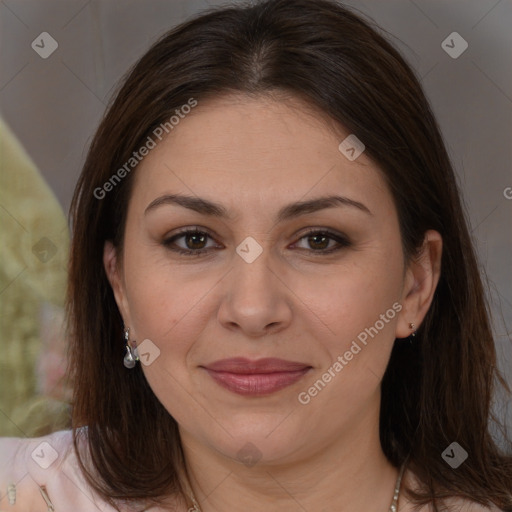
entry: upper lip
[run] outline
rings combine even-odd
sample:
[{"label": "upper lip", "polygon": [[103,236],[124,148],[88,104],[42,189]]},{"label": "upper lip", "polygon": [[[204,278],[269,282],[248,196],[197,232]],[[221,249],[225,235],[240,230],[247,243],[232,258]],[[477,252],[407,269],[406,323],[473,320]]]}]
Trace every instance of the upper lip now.
[{"label": "upper lip", "polygon": [[209,370],[239,374],[256,374],[299,371],[310,367],[311,366],[303,363],[273,358],[264,358],[256,360],[252,360],[240,357],[235,358],[224,359],[213,362],[203,367]]}]

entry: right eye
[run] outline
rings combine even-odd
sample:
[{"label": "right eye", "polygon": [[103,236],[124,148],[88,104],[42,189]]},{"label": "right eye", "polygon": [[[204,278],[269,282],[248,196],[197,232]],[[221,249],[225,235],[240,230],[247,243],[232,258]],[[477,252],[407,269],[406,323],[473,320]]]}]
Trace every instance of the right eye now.
[{"label": "right eye", "polygon": [[[211,247],[207,247],[206,245],[208,238],[214,239],[206,232],[196,228],[194,229],[185,229],[163,241],[163,245],[170,250],[184,255],[197,256],[210,252]],[[183,240],[184,246],[177,245],[176,240]]]}]

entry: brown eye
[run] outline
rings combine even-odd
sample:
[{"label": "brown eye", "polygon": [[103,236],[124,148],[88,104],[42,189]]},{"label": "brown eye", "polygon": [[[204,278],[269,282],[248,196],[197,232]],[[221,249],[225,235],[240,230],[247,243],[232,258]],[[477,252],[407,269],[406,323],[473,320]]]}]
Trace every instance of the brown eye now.
[{"label": "brown eye", "polygon": [[204,248],[204,245],[208,236],[203,233],[195,232],[193,233],[189,233],[184,236],[187,248],[192,249],[200,249]]},{"label": "brown eye", "polygon": [[310,252],[317,253],[320,255],[330,254],[331,253],[350,246],[351,244],[347,237],[333,232],[320,230],[311,231],[299,239],[299,242],[305,239],[307,247],[299,247],[300,249],[304,249]]},{"label": "brown eye", "polygon": [[313,249],[326,249],[329,245],[329,243],[331,239],[327,236],[318,234],[319,235],[312,235],[307,237],[308,243]]},{"label": "brown eye", "polygon": [[[212,238],[208,233],[194,229],[188,229],[190,230],[185,230],[163,241],[163,245],[173,251],[183,254],[194,256],[209,252],[212,247],[213,246],[207,247],[207,241]],[[180,244],[176,243],[180,239]]]}]

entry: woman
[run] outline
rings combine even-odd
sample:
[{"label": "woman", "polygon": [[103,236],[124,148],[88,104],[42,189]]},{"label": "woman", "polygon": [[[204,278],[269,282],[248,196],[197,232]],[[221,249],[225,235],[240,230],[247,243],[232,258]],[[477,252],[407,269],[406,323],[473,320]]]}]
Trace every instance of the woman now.
[{"label": "woman", "polygon": [[500,452],[487,428],[494,380],[499,377],[483,289],[450,162],[439,131],[419,83],[398,53],[368,24],[338,4],[322,0],[272,0],[252,6],[227,8],[206,14],[180,26],[156,43],[133,68],[109,109],[93,141],[72,203],[73,231],[69,293],[72,369],[74,380],[73,430],[30,441],[8,439],[3,446],[20,497],[58,509],[93,510],[310,511],[512,510],[512,458]]}]

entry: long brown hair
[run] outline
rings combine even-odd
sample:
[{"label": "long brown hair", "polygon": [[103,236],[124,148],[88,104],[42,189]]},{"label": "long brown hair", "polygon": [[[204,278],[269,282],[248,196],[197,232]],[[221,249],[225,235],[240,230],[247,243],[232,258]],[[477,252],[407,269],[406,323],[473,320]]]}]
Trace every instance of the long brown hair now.
[{"label": "long brown hair", "polygon": [[[102,259],[104,242],[111,239],[121,252],[129,197],[136,168],[112,186],[104,199],[95,194],[147,139],[151,132],[187,102],[234,92],[260,96],[277,91],[299,96],[317,107],[364,142],[367,154],[379,167],[386,178],[398,212],[404,254],[413,259],[427,229],[437,230],[443,237],[442,272],[433,302],[413,344],[396,341],[383,379],[380,435],[383,452],[397,468],[405,460],[424,486],[417,492],[407,491],[418,505],[432,501],[436,510],[444,497],[458,496],[487,505],[493,503],[504,510],[512,510],[512,456],[501,452],[489,431],[488,420],[495,419],[490,406],[497,383],[510,392],[498,370],[487,302],[454,173],[435,119],[417,78],[397,51],[364,19],[331,0],[272,0],[209,11],[173,29],[152,46],[127,75],[103,119],[92,142],[72,202],[73,233],[68,300],[71,337],[71,371],[75,382],[73,412],[75,449],[81,461],[85,457],[78,449],[79,437],[87,431],[89,464],[81,465],[91,486],[115,507],[116,500],[154,500],[181,491],[178,475],[184,463],[177,425],[150,388],[139,366],[129,372],[123,367],[123,323],[103,267]],[[468,460],[454,471],[440,456],[454,440],[470,454]]]}]

